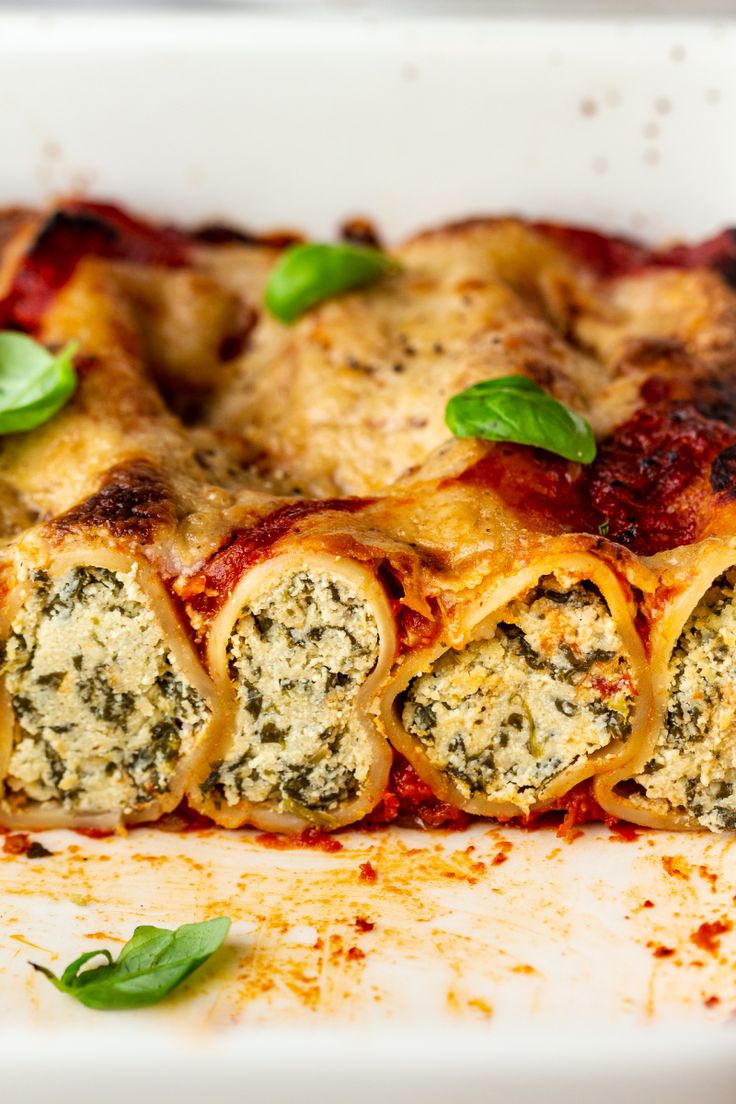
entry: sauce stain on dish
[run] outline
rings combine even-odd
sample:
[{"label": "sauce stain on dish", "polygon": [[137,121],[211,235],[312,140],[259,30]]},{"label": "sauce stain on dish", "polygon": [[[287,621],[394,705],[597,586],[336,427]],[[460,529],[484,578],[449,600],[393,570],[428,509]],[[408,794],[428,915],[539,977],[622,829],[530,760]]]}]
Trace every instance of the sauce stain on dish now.
[{"label": "sauce stain on dish", "polygon": [[[44,835],[53,856],[38,864],[0,853],[0,985],[13,992],[12,1019],[46,1025],[84,1023],[89,1014],[28,974],[26,942],[42,964],[64,965],[94,943],[115,950],[142,922],[171,927],[225,913],[233,919],[232,934],[221,956],[185,984],[176,998],[139,1013],[159,1025],[197,1034],[250,1025],[332,1022],[363,1024],[390,1019],[416,1025],[474,1020],[494,1027],[520,1021],[544,1024],[591,1014],[603,999],[617,1021],[727,1019],[736,1006],[736,947],[727,924],[736,873],[733,849],[722,839],[643,832],[625,848],[609,848],[610,833],[601,827],[589,829],[569,847],[551,849],[546,832],[476,825],[459,835],[400,830],[340,834],[341,850],[264,846],[253,832],[137,830],[126,837],[87,839],[61,831]],[[11,1006],[0,1012],[0,1027],[10,1023]],[[361,877],[361,869],[373,870],[376,879]]]}]

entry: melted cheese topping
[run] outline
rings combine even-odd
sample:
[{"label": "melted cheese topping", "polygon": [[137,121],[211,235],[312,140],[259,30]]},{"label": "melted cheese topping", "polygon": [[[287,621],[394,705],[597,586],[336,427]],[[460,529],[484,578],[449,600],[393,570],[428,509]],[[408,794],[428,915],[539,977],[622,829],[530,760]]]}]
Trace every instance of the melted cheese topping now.
[{"label": "melted cheese topping", "polygon": [[[535,379],[559,398],[584,414],[600,385],[600,372],[580,350],[566,345],[537,309],[532,276],[558,256],[547,241],[528,227],[509,219],[415,239],[394,252],[402,271],[356,293],[331,298],[290,327],[277,324],[264,313],[250,337],[247,348],[205,413],[207,423],[219,429],[241,428],[259,459],[258,470],[286,491],[327,496],[338,494],[369,494],[388,485],[425,459],[449,437],[443,414],[449,397],[478,381],[519,372]],[[240,265],[243,287],[253,287],[253,250],[229,250],[231,281]],[[531,294],[529,300],[518,292],[519,285]]]},{"label": "melted cheese topping", "polygon": [[604,600],[597,591],[582,583],[565,590],[555,588],[555,580],[547,580],[523,598],[507,605],[490,639],[476,640],[461,651],[451,650],[442,655],[430,671],[415,678],[409,686],[402,711],[405,729],[420,741],[432,765],[447,774],[466,799],[479,793],[494,801],[509,802],[526,811],[538,800],[539,793],[552,779],[616,739],[625,739],[630,733],[628,718],[633,704],[627,664],[622,655],[622,643]]},{"label": "melted cheese topping", "polygon": [[198,692],[184,681],[133,569],[127,575],[95,567],[76,567],[53,581],[44,572],[35,572],[33,592],[12,623],[2,670],[16,720],[13,746],[6,786],[31,801],[57,801],[69,809],[131,812],[167,791],[180,759],[192,750],[196,731],[209,720],[208,707]]},{"label": "melted cheese topping", "polygon": [[237,693],[237,735],[223,762],[213,770],[202,786],[204,794],[215,789],[230,806],[244,799],[252,803],[271,802],[280,812],[291,811],[313,819],[356,797],[368,778],[371,762],[370,736],[355,716],[355,697],[377,662],[379,642],[375,618],[356,590],[341,579],[301,571],[285,577],[274,588],[260,596],[239,618],[228,644],[230,669]]},{"label": "melted cheese topping", "polygon": [[736,828],[736,606],[734,600],[736,569],[731,569],[714,582],[695,609],[678,639],[669,666],[670,692],[664,731],[651,759],[635,781],[644,788],[649,797],[687,811],[703,826],[714,831]]}]

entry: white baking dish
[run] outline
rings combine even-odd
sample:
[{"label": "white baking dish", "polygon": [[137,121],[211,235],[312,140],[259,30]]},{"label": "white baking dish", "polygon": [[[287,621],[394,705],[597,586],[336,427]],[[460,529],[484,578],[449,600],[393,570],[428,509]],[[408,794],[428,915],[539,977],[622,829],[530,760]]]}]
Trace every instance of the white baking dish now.
[{"label": "white baking dish", "polygon": [[[726,932],[713,954],[692,943],[693,931],[733,909],[736,857],[731,839],[649,834],[625,844],[596,829],[569,847],[547,832],[526,834],[480,827],[456,836],[393,832],[344,838],[340,853],[267,850],[248,834],[174,835],[153,830],[106,842],[56,832],[44,840],[56,857],[37,861],[0,856],[0,1091],[7,1104],[46,1101],[116,1104],[142,1096],[185,1104],[221,1097],[316,1102],[490,1100],[557,1102],[594,1091],[598,1104],[622,1100],[683,1104],[733,1101],[736,1047],[728,1020],[736,1002],[736,935]],[[736,216],[736,27],[733,23],[479,19],[289,19],[251,15],[71,17],[50,15],[0,16],[0,202],[22,202],[82,188],[172,220],[227,218],[256,227],[293,224],[327,235],[345,214],[370,213],[390,237],[450,216],[505,210],[589,222],[654,238],[711,233]],[[148,1012],[108,1015],[90,1012],[64,999],[26,965],[27,957],[59,967],[81,950],[127,938],[138,921],[174,924],[224,911],[235,919],[231,948],[178,998]],[[359,864],[370,858],[380,875],[374,885],[359,879]],[[356,931],[358,914],[376,922],[373,932]]]}]

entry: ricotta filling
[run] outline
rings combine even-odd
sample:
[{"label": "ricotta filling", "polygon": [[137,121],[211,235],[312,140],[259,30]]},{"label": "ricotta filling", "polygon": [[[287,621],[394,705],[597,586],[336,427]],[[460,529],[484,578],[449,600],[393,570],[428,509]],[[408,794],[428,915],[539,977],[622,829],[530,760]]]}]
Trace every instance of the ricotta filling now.
[{"label": "ricotta filling", "polygon": [[649,798],[665,802],[671,807],[688,812],[704,827],[714,831],[736,828],[736,605],[734,598],[736,587],[736,567],[717,578],[693,611],[676,644],[669,665],[669,697],[663,734],[650,760],[634,781],[643,788]]},{"label": "ricotta filling", "polygon": [[431,764],[446,775],[467,800],[480,795],[492,801],[510,803],[527,812],[552,780],[616,740],[627,740],[631,730],[629,718],[633,707],[633,686],[622,642],[604,599],[593,585],[587,582],[566,585],[555,577],[544,577],[539,585],[504,609],[491,636],[471,642],[462,650],[447,650],[426,673],[415,676],[405,692],[401,716],[406,731],[420,743]]},{"label": "ricotta filling", "polygon": [[316,820],[357,797],[368,779],[372,760],[371,736],[355,714],[356,697],[378,661],[379,637],[374,615],[355,587],[339,577],[299,570],[284,577],[243,611],[229,639],[227,653],[237,701],[236,735],[223,761],[216,765],[202,785],[203,792],[232,806],[244,799],[253,804],[267,803],[279,811],[310,816]]},{"label": "ricotta filling", "polygon": [[119,573],[97,567],[75,567],[54,580],[42,571],[32,574],[33,591],[13,621],[4,651],[2,670],[15,721],[12,751],[5,784],[21,803],[54,801],[71,810],[133,812],[168,791],[181,758],[191,752],[199,729],[209,720],[209,707],[199,692],[185,681],[134,571]]}]

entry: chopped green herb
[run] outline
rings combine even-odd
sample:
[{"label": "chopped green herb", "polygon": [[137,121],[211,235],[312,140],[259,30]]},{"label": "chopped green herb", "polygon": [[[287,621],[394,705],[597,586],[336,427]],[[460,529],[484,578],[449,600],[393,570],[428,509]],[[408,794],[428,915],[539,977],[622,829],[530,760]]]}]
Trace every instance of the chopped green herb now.
[{"label": "chopped green herb", "polygon": [[52,354],[45,347],[26,335],[10,331],[1,331],[0,336],[0,433],[22,432],[33,429],[47,421],[65,405],[76,389],[77,378],[72,359],[77,347],[73,342],[56,355]]},{"label": "chopped green herb", "polygon": [[[32,967],[41,972],[62,992],[74,997],[88,1007],[100,1010],[118,1010],[144,1007],[160,1001],[202,964],[223,944],[232,922],[224,916],[207,921],[183,926],[173,931],[151,926],[139,926],[115,961],[108,950],[88,951],[70,964],[59,979],[46,967],[31,962]],[[87,970],[81,970],[90,960],[101,955],[106,959],[106,963]]]},{"label": "chopped green herb", "polygon": [[398,263],[379,250],[366,246],[308,243],[292,246],[283,253],[272,271],[266,288],[264,302],[269,312],[280,321],[289,324],[294,322],[303,314],[323,301],[374,282],[384,276],[398,271]]},{"label": "chopped green herb", "polygon": [[592,430],[587,421],[551,396],[528,377],[515,375],[482,381],[454,396],[448,401],[445,417],[447,426],[455,436],[513,442],[542,448],[571,460],[587,464],[596,458],[596,445]]},{"label": "chopped green herb", "polygon": [[598,527],[599,534],[604,536],[608,536],[610,528],[610,519],[606,518]]}]

